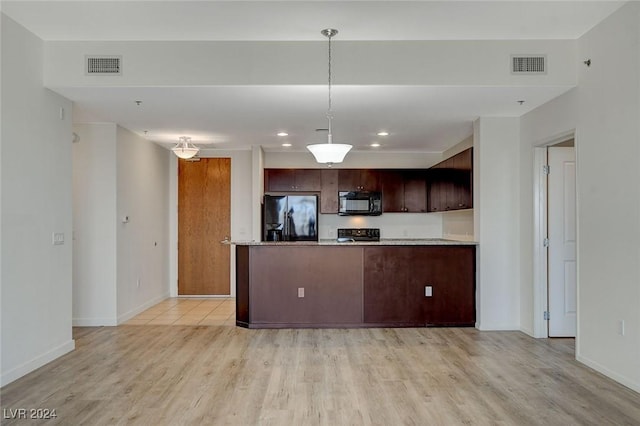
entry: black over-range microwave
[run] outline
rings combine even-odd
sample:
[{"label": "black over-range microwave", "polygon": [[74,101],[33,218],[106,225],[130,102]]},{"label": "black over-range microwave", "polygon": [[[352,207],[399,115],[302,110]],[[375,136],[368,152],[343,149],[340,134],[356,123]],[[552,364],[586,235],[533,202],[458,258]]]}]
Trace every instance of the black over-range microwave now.
[{"label": "black over-range microwave", "polygon": [[382,197],[381,192],[357,191],[341,191],[338,193],[339,197],[339,206],[338,215],[380,215],[382,212]]}]

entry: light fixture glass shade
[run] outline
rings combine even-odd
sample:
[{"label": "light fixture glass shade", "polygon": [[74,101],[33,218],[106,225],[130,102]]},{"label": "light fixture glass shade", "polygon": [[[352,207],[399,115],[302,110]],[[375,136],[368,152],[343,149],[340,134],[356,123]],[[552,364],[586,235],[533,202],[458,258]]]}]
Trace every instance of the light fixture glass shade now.
[{"label": "light fixture glass shade", "polygon": [[327,143],[322,144],[315,144],[307,145],[307,149],[313,154],[318,163],[326,163],[328,164],[341,163],[352,147],[352,145],[347,144]]},{"label": "light fixture glass shade", "polygon": [[178,157],[182,159],[189,159],[195,156],[199,152],[199,148],[194,145],[190,142],[192,138],[188,137],[179,137],[180,142],[172,148],[173,153]]}]

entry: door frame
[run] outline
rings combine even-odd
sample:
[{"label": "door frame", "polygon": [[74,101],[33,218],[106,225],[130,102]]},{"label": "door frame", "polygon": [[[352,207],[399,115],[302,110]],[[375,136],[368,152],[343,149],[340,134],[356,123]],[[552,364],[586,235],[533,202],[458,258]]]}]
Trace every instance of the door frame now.
[{"label": "door frame", "polygon": [[[543,166],[547,164],[547,148],[570,139],[574,139],[574,149],[577,157],[578,145],[575,128],[541,141],[534,146],[533,186],[534,204],[533,266],[533,282],[534,286],[533,299],[533,330],[535,338],[549,338],[548,323],[543,314],[549,310],[548,295],[548,250],[543,244],[548,235],[548,178],[543,172]],[[579,209],[578,200],[576,200],[576,222],[579,217]],[[576,268],[578,271],[579,259],[576,252]],[[579,272],[577,273],[577,291],[579,287]],[[576,340],[578,337],[579,327],[577,324],[576,333]],[[578,164],[576,160],[576,175],[578,172]],[[579,182],[576,178],[576,193]],[[580,228],[577,223],[576,234]],[[579,311],[576,317],[579,318]]]}]

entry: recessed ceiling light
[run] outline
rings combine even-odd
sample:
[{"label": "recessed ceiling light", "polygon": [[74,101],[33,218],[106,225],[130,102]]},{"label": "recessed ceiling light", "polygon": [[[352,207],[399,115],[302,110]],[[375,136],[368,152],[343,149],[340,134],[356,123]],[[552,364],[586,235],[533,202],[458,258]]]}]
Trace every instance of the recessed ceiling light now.
[{"label": "recessed ceiling light", "polygon": [[390,133],[384,131],[382,132],[377,133],[378,136],[388,136],[389,134]]},{"label": "recessed ceiling light", "polygon": [[290,143],[283,143],[282,146],[285,147],[290,147],[293,145]]},{"label": "recessed ceiling light", "polygon": [[376,142],[377,143],[371,143],[370,146],[373,147],[378,147],[382,146],[380,144]]},{"label": "recessed ceiling light", "polygon": [[278,132],[277,135],[278,136],[282,137],[287,136],[288,136],[288,133],[284,132]]}]

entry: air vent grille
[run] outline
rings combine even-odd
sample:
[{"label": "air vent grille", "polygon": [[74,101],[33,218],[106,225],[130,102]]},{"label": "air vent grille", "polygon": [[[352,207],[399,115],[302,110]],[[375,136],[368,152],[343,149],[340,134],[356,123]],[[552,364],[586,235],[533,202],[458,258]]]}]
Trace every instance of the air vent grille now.
[{"label": "air vent grille", "polygon": [[117,75],[121,74],[121,56],[86,56],[86,73],[92,75]]},{"label": "air vent grille", "polygon": [[515,74],[542,74],[546,73],[546,55],[511,55],[511,72]]}]

